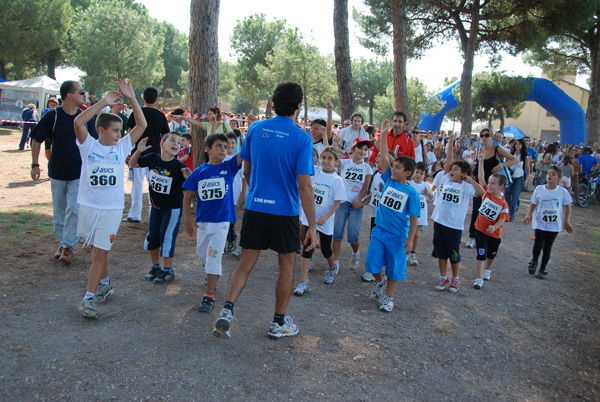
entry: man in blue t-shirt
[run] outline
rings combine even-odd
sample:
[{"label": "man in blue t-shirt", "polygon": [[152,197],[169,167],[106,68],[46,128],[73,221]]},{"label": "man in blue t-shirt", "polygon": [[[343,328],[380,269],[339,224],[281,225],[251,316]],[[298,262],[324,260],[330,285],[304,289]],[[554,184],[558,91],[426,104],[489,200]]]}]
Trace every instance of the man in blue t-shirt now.
[{"label": "man in blue t-shirt", "polygon": [[597,160],[591,155],[592,151],[591,147],[586,147],[584,150],[585,153],[578,158],[579,165],[579,174],[588,174],[597,169],[599,165]]},{"label": "man in blue t-shirt", "polygon": [[[52,151],[48,165],[48,176],[50,177],[53,207],[54,234],[59,241],[59,247],[53,257],[66,263],[70,263],[73,255],[73,249],[80,239],[77,232],[79,205],[77,201],[81,164],[81,157],[77,147],[74,126],[75,117],[82,112],[79,108],[85,101],[85,92],[80,83],[73,81],[66,81],[61,85],[60,94],[63,101],[62,106],[45,113],[41,120],[34,128],[31,134],[32,161],[30,174],[33,180],[40,180],[39,154],[41,145],[47,138],[52,140]],[[98,138],[92,119],[87,123],[88,131],[93,137]]]},{"label": "man in blue t-shirt", "polygon": [[316,228],[313,191],[310,176],[314,174],[312,138],[294,124],[301,105],[303,95],[301,86],[291,82],[285,82],[278,85],[273,94],[273,107],[277,115],[275,118],[253,123],[254,116],[249,116],[250,125],[240,156],[244,161],[244,176],[249,182],[241,231],[240,245],[242,249],[240,262],[230,275],[226,302],[215,325],[215,336],[228,335],[233,313],[234,304],[244,287],[249,274],[258,260],[261,250],[272,249],[278,253],[279,273],[276,289],[275,315],[268,331],[268,337],[276,339],[286,336],[295,336],[298,332],[297,326],[285,314],[292,288],[295,256],[300,241],[299,228],[299,203],[300,199],[309,224],[304,243],[310,245],[307,250],[313,249],[316,242]]}]

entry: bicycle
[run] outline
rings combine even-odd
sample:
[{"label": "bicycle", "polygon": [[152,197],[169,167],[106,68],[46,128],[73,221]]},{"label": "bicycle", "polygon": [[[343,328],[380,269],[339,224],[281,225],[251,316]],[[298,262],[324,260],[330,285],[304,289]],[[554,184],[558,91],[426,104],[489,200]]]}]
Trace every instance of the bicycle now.
[{"label": "bicycle", "polygon": [[589,206],[591,202],[600,203],[600,177],[599,172],[592,172],[592,173],[580,176],[580,181],[577,186],[575,190],[575,199],[577,203],[580,207],[585,208]]}]

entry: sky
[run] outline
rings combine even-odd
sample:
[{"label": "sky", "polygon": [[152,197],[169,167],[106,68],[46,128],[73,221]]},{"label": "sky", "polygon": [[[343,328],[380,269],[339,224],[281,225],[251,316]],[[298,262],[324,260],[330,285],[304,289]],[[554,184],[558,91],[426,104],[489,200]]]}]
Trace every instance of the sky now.
[{"label": "sky", "polygon": [[[220,57],[225,60],[235,61],[235,56],[229,45],[229,39],[237,20],[242,20],[247,16],[257,13],[264,13],[268,19],[285,19],[290,27],[298,27],[305,37],[320,49],[323,54],[333,54],[334,49],[333,18],[333,0],[305,0],[301,2],[279,1],[221,0],[220,4],[218,45]],[[417,77],[423,81],[430,91],[443,89],[444,77],[461,76],[463,60],[456,41],[446,41],[425,52],[419,60],[409,60],[407,68],[408,77]],[[181,31],[189,34],[190,18],[190,0],[138,0],[138,3],[144,4],[152,17],[169,22]],[[373,59],[377,57],[367,49],[362,47],[356,39],[362,35],[358,26],[352,18],[352,9],[367,11],[362,0],[348,0],[349,8],[350,54],[352,59],[362,57]],[[516,75],[541,77],[541,69],[527,65],[521,58],[503,54],[503,61],[499,69],[510,75]],[[490,69],[486,57],[476,56],[474,73]],[[57,72],[57,80],[79,78],[62,74],[73,75],[73,70]],[[584,79],[578,79],[577,84],[587,87]]]}]

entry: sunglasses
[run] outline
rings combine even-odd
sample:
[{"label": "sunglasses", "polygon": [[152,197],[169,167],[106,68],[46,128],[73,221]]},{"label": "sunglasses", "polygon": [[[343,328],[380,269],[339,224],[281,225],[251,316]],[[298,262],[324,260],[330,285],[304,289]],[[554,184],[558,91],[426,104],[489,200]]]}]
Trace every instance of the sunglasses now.
[{"label": "sunglasses", "polygon": [[491,137],[491,134],[489,133],[484,133],[480,134],[480,137],[483,138],[487,138]]},{"label": "sunglasses", "polygon": [[417,131],[413,131],[412,134],[417,134],[417,135],[421,133]]}]

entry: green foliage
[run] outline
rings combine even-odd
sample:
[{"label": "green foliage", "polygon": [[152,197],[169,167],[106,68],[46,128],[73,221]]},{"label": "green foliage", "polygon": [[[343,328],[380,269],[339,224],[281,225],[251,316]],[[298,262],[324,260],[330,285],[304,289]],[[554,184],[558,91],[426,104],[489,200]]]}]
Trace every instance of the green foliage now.
[{"label": "green foliage", "polygon": [[256,114],[258,114],[258,108],[252,103],[243,98],[238,95],[235,95],[232,102],[230,106],[233,113],[238,114],[244,113],[248,114],[252,108]]},{"label": "green foliage", "polygon": [[383,61],[371,60],[362,59],[353,61],[352,66],[353,84],[355,96],[358,105],[364,106],[368,106],[369,110],[375,105],[375,97],[378,95],[384,95],[389,84],[393,82],[393,62],[386,60]]},{"label": "green foliage", "polygon": [[218,98],[223,101],[230,102],[234,97],[237,92],[240,92],[236,82],[236,66],[230,62],[219,59],[219,81]]},{"label": "green foliage", "polygon": [[159,26],[160,30],[159,34],[164,37],[163,51],[161,55],[165,72],[164,76],[159,83],[163,88],[172,89],[179,93],[186,92],[188,86],[187,82],[182,87],[181,80],[183,73],[189,70],[189,41],[187,35],[179,31],[171,23],[162,22]]},{"label": "green foliage", "polygon": [[[413,116],[409,116],[409,121],[411,125],[416,125],[419,121],[422,113],[435,114],[443,108],[444,102],[437,97],[433,96],[434,92],[428,90],[425,84],[418,78],[412,77],[407,80],[407,88],[410,107],[413,112]],[[393,82],[387,88],[385,95],[375,96],[375,121],[380,123],[385,119],[390,119],[395,111],[395,105],[393,91]]]},{"label": "green foliage", "polygon": [[130,78],[134,87],[148,86],[159,81],[166,74],[160,54],[163,50],[163,37],[154,28],[155,22],[142,7],[127,7],[125,2],[118,0],[107,2],[99,2],[79,11],[72,27],[72,48],[68,55],[71,63],[86,73],[83,80],[87,89],[91,92],[115,88],[117,78]]}]

